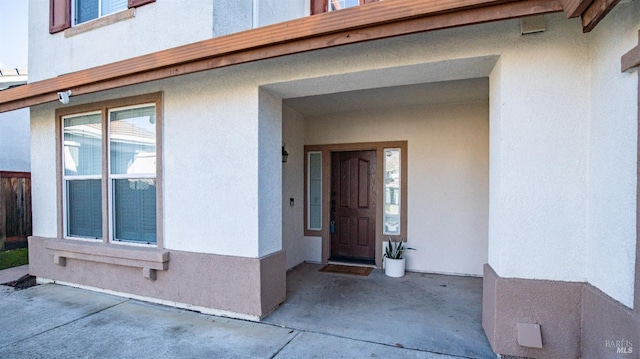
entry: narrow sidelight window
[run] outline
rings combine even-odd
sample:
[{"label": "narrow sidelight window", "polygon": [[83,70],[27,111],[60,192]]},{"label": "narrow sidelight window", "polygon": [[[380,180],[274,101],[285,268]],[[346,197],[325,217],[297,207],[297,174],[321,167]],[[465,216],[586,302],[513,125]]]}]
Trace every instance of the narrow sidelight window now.
[{"label": "narrow sidelight window", "polygon": [[401,235],[401,191],[401,173],[400,148],[384,149],[384,210],[383,214],[384,226],[383,235]]},{"label": "narrow sidelight window", "polygon": [[308,182],[307,187],[308,191],[307,196],[307,206],[308,204],[307,212],[308,216],[307,221],[307,230],[318,231],[322,229],[322,152],[308,152],[308,162],[307,176]]}]

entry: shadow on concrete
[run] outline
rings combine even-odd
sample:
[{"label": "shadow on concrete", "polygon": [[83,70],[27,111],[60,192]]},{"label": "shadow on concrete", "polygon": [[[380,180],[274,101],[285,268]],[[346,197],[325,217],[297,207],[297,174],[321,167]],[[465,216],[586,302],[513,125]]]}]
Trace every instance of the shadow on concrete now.
[{"label": "shadow on concrete", "polygon": [[368,277],[318,272],[322,265],[302,264],[287,274],[287,299],[277,310],[265,318],[263,322],[313,333],[328,334],[334,336],[428,352],[472,358],[496,358],[482,329],[482,278],[415,273],[408,273],[402,278],[387,278],[381,270],[376,269]]}]

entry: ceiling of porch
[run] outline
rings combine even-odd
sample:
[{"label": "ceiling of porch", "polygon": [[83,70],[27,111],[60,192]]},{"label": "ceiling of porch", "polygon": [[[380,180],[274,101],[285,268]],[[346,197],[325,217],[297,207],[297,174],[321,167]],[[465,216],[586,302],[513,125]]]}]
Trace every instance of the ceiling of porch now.
[{"label": "ceiling of porch", "polygon": [[291,98],[284,100],[283,104],[308,117],[321,116],[337,113],[378,110],[387,108],[454,103],[489,101],[489,79],[485,77],[468,79],[423,83],[417,84],[358,90]]}]

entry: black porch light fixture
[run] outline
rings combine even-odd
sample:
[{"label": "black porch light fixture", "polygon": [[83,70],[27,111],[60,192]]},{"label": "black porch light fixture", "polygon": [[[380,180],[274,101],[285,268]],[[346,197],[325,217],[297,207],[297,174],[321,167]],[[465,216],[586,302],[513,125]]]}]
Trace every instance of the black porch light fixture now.
[{"label": "black porch light fixture", "polygon": [[286,163],[288,159],[288,153],[285,149],[285,145],[283,142],[282,149],[282,163]]}]

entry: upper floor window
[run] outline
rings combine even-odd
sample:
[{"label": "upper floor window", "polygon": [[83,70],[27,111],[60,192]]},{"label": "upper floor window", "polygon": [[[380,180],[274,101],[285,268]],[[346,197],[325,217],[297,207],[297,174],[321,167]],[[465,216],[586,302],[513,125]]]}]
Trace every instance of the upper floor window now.
[{"label": "upper floor window", "polygon": [[311,0],[311,13],[312,15],[326,12],[335,11],[347,8],[374,2],[380,1],[382,0]]},{"label": "upper floor window", "polygon": [[329,3],[328,11],[334,11],[350,7],[353,7],[359,5],[360,0],[330,0]]},{"label": "upper floor window", "polygon": [[128,6],[127,0],[74,0],[74,25],[82,23],[102,17],[119,11],[126,10]]}]

